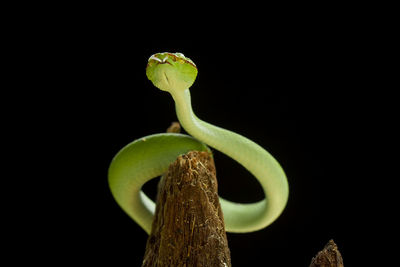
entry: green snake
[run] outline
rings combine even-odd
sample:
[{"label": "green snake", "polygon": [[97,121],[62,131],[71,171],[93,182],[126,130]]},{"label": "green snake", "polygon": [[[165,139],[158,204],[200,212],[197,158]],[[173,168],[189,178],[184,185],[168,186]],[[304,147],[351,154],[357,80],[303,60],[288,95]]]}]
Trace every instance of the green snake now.
[{"label": "green snake", "polygon": [[175,102],[177,116],[182,126],[191,136],[180,134],[166,133],[150,135],[134,141],[121,149],[113,159],[109,168],[108,178],[111,191],[116,201],[124,211],[148,233],[150,232],[155,209],[155,203],[141,191],[142,186],[151,179],[161,175],[167,171],[168,167],[178,156],[193,150],[211,152],[207,145],[225,154],[235,160],[247,169],[259,182],[265,192],[265,199],[258,202],[246,204],[236,203],[220,198],[220,202],[224,217],[226,231],[239,233],[250,232],[262,229],[270,224],[281,214],[287,203],[289,190],[285,173],[278,162],[264,149],[254,142],[236,133],[210,124],[197,118],[192,109],[189,87],[194,83],[198,71],[194,62],[180,53],[158,53],[150,56],[146,69],[146,75],[157,88],[170,93]]}]

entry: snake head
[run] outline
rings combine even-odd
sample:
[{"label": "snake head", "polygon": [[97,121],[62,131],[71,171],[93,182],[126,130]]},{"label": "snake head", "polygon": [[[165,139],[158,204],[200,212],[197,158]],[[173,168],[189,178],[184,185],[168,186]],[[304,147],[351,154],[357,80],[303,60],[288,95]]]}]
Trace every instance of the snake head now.
[{"label": "snake head", "polygon": [[149,80],[158,88],[164,91],[173,92],[173,91],[182,90],[188,89],[194,82],[196,78],[197,74],[197,68],[193,61],[186,57],[181,53],[173,53],[166,52],[162,53],[157,53],[153,55],[149,58],[148,63],[146,69],[146,74]]}]

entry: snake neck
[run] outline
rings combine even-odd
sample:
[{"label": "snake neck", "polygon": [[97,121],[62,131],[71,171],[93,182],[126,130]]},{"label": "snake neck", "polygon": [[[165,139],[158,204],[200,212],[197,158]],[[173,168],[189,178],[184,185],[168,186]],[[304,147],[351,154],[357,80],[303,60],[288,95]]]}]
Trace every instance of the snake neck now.
[{"label": "snake neck", "polygon": [[176,111],[178,119],[182,125],[185,130],[195,137],[199,138],[197,131],[202,128],[199,123],[200,121],[196,116],[193,111],[191,103],[191,98],[189,89],[185,90],[177,93],[171,93],[172,96],[175,102]]},{"label": "snake neck", "polygon": [[232,149],[232,144],[237,148],[238,142],[241,147],[244,143],[240,141],[246,139],[237,134],[208,123],[200,119],[194,114],[191,103],[191,98],[189,89],[171,94],[175,102],[177,116],[183,128],[191,135],[195,138],[218,150],[235,159],[240,161],[240,156],[238,152],[241,149]]},{"label": "snake neck", "polygon": [[210,124],[200,119],[194,114],[191,103],[191,98],[189,89],[177,93],[173,93],[172,96],[175,102],[177,116],[179,121],[184,129],[191,135],[195,138],[220,151],[224,153],[228,154],[230,153],[223,148],[228,146],[224,143],[228,140],[221,140],[221,131],[226,132],[226,130]]}]

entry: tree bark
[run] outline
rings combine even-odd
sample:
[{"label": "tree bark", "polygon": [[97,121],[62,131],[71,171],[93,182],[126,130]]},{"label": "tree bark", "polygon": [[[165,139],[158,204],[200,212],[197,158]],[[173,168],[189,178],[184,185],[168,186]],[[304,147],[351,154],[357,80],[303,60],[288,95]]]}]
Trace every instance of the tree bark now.
[{"label": "tree bark", "polygon": [[192,151],[183,156],[179,156],[175,162],[171,164],[168,171],[162,178],[159,184],[155,216],[152,226],[152,230],[148,239],[142,267],[180,266],[185,267],[193,266],[212,267],[219,266],[224,267],[231,266],[230,254],[224,224],[223,216],[217,192],[217,182],[214,161],[209,153]]},{"label": "tree bark", "polygon": [[343,260],[341,254],[338,249],[337,245],[335,244],[333,240],[330,240],[323,250],[318,253],[312,260],[310,266],[311,267],[344,267],[343,262]]}]

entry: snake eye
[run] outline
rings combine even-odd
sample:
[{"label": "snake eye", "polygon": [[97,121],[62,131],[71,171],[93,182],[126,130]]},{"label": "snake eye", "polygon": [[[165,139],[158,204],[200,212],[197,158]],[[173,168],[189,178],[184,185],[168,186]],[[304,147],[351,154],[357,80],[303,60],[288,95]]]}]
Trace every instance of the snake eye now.
[{"label": "snake eye", "polygon": [[154,65],[154,61],[148,61],[146,69],[147,68],[152,67]]}]

